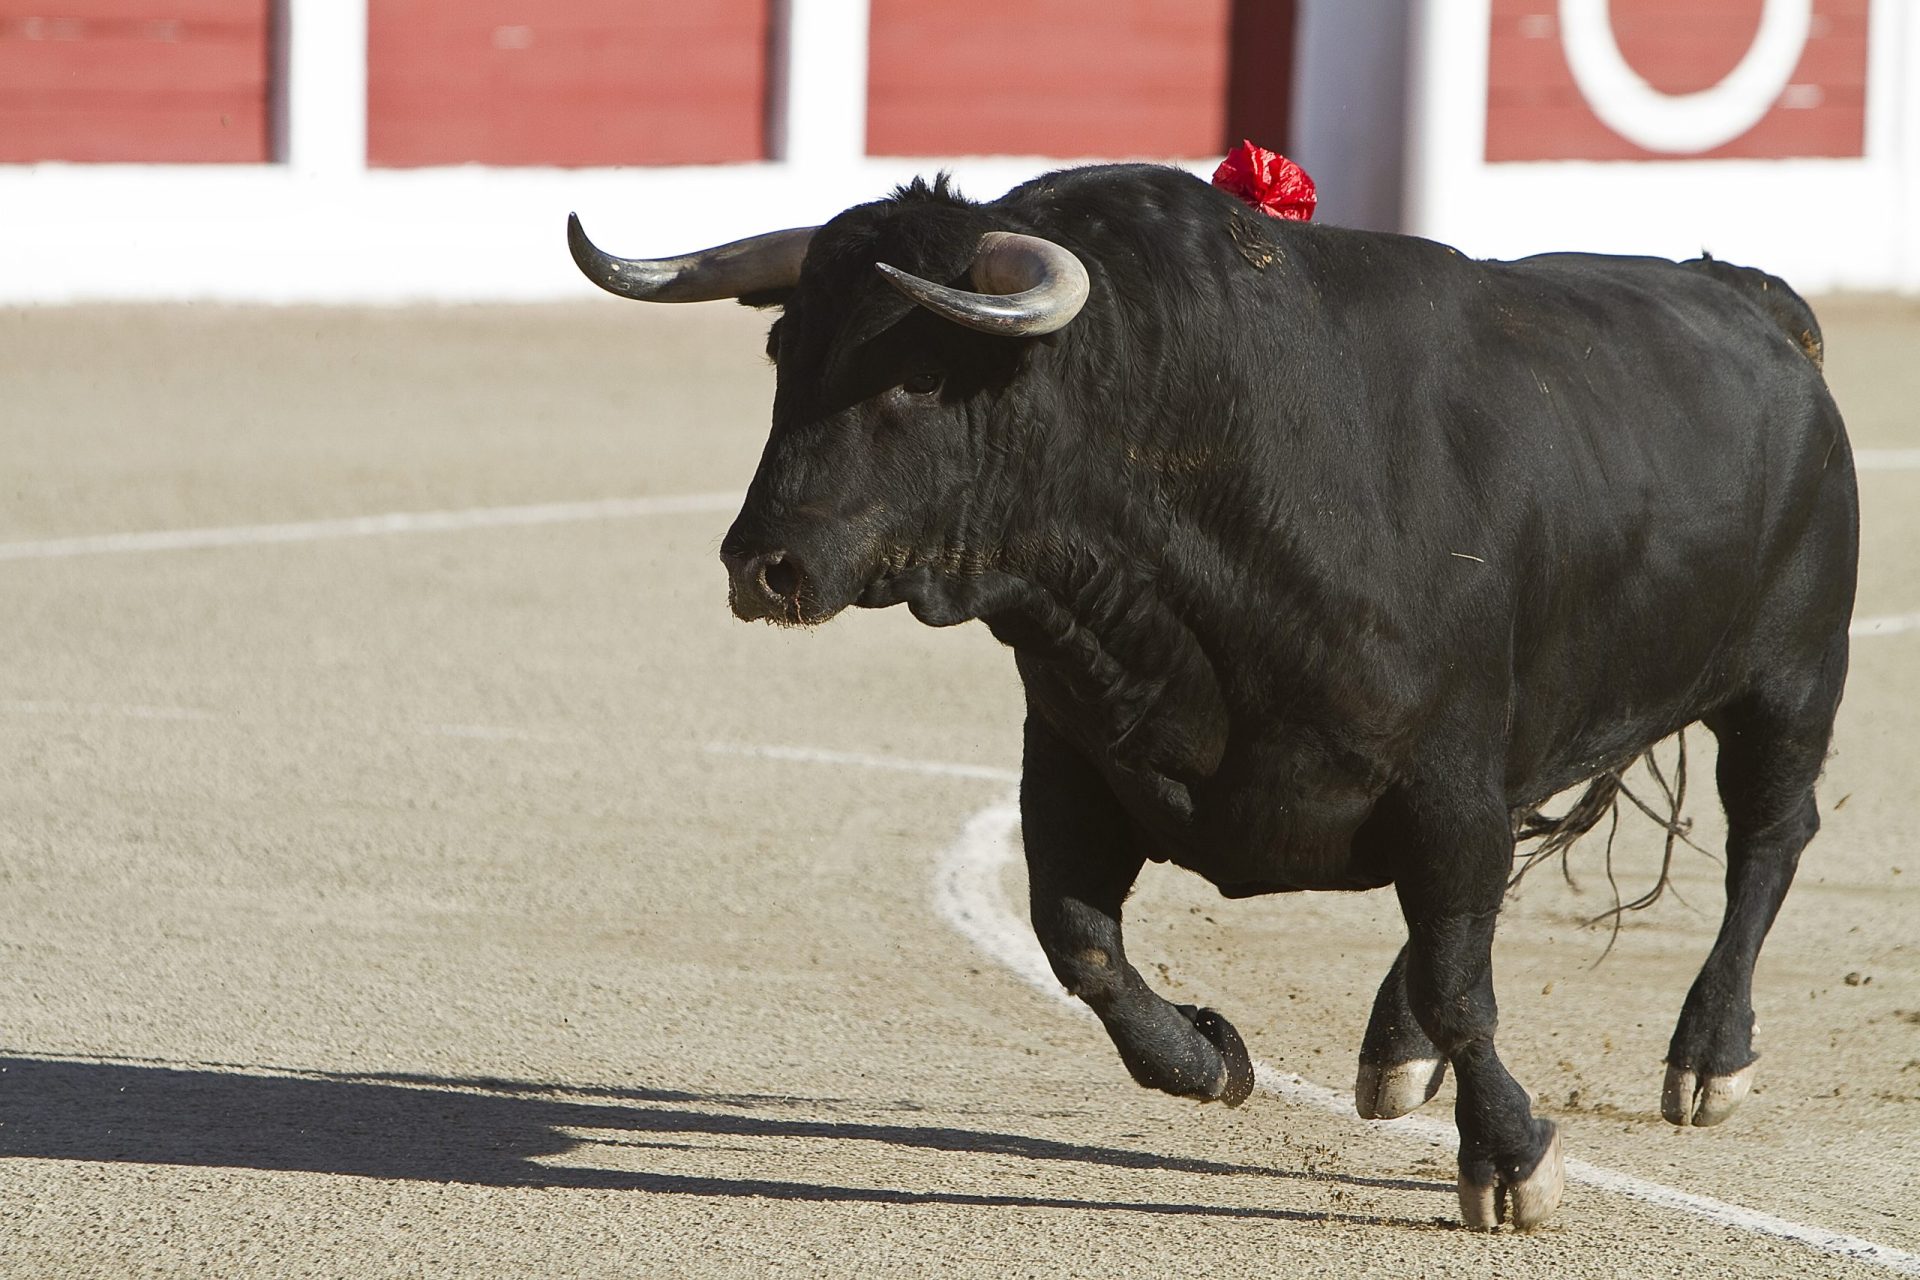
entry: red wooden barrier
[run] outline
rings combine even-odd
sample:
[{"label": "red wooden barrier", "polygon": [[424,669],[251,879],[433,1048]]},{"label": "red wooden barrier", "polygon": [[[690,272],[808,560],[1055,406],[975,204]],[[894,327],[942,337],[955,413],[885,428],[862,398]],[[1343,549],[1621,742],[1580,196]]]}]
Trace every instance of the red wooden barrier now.
[{"label": "red wooden barrier", "polygon": [[871,0],[868,152],[877,155],[1210,156],[1222,151],[1228,97],[1230,0]]},{"label": "red wooden barrier", "polygon": [[270,159],[268,0],[0,0],[0,164],[44,161],[261,162]]},{"label": "red wooden barrier", "polygon": [[734,162],[765,158],[769,0],[412,0],[371,0],[369,16],[368,161],[375,166],[404,167],[459,163],[568,166]]}]

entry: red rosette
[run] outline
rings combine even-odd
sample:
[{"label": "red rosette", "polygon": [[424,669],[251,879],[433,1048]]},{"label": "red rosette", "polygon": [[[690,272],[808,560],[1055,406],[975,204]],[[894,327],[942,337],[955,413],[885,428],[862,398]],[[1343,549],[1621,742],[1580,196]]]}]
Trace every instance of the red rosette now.
[{"label": "red rosette", "polygon": [[1307,221],[1312,218],[1317,201],[1314,183],[1304,170],[1284,156],[1244,140],[1227,155],[1212,176],[1212,184],[1237,196],[1251,206],[1271,216],[1289,220]]}]

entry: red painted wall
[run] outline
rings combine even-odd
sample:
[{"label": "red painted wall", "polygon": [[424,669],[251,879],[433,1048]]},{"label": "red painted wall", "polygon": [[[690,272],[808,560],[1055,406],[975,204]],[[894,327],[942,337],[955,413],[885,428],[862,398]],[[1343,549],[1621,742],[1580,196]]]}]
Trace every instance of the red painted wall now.
[{"label": "red painted wall", "polygon": [[404,167],[461,163],[580,166],[736,162],[766,157],[767,0],[371,0],[369,15],[368,161],[375,166]]},{"label": "red painted wall", "polygon": [[1221,152],[1227,124],[1230,0],[871,0],[868,152],[877,155],[1035,154],[1049,156],[1207,156]]},{"label": "red painted wall", "polygon": [[0,164],[45,161],[262,162],[270,159],[268,0],[0,0]]},{"label": "red painted wall", "polygon": [[[1492,0],[1486,155],[1487,160],[1702,158],[1650,152],[1613,132],[1594,114],[1575,83],[1562,48],[1555,0]],[[1815,0],[1812,30],[1800,62],[1781,100],[1749,132],[1701,156],[1762,158],[1859,156],[1864,146],[1869,0]],[[1764,0],[1612,0],[1613,30],[1623,58],[1653,87],[1669,95],[1695,92],[1717,84],[1738,64],[1758,29]]]}]

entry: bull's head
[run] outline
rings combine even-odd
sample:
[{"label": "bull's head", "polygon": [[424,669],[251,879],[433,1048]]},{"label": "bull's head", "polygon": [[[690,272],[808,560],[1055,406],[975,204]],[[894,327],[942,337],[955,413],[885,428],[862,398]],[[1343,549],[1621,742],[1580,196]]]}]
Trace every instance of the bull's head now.
[{"label": "bull's head", "polygon": [[1089,295],[1089,274],[1071,250],[1044,238],[995,228],[981,207],[917,183],[888,199],[849,210],[821,227],[779,231],[676,258],[634,261],[605,254],[569,219],[569,241],[576,263],[593,282],[620,296],[661,303],[729,299],[784,309],[768,335],[778,377],[770,438],[739,515],[722,543],[733,611],[742,619],[808,624],[824,621],[850,604],[878,607],[905,601],[924,622],[951,623],[980,614],[979,594],[993,578],[1015,512],[1013,472],[1031,452],[1024,437],[1046,414],[1034,391],[1019,392],[1032,338],[1056,332],[1075,318]]}]

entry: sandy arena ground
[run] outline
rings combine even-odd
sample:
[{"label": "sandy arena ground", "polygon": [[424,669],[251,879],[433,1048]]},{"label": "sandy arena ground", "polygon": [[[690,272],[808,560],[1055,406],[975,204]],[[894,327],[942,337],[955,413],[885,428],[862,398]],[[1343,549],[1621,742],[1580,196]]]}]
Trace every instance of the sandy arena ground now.
[{"label": "sandy arena ground", "polygon": [[[1756,994],[1763,1052],[1757,1092],[1724,1128],[1676,1132],[1657,1115],[1666,1037],[1719,918],[1718,867],[1689,852],[1673,898],[1632,919],[1604,964],[1605,932],[1581,924],[1611,902],[1596,843],[1529,883],[1507,913],[1498,957],[1504,1056],[1593,1172],[1536,1235],[1474,1236],[1456,1226],[1447,1089],[1417,1120],[1366,1124],[1345,1109],[1369,999],[1399,939],[1390,894],[1222,902],[1182,873],[1151,867],[1129,913],[1133,957],[1171,996],[1218,1005],[1287,1083],[1232,1112],[1137,1090],[1097,1028],[1021,977],[1020,877],[993,836],[1018,753],[1020,706],[1011,660],[981,628],[927,631],[901,610],[855,614],[809,635],[732,622],[715,550],[760,451],[770,392],[759,318],[727,305],[652,309],[606,299],[550,308],[359,311],[146,308],[0,311],[0,1245],[5,1276],[769,1275],[1850,1277],[1920,1271],[1920,862],[1910,826],[1920,737],[1920,628],[1863,637],[1823,794],[1828,817],[1763,957]],[[1831,378],[1861,448],[1920,449],[1920,306],[1856,299],[1826,305]],[[1920,465],[1866,472],[1861,618],[1920,612]],[[1646,823],[1626,817],[1618,862],[1623,888],[1644,886],[1658,854]],[[1709,736],[1695,731],[1691,809],[1714,848]],[[343,516],[481,510],[365,536]],[[502,512],[500,507],[688,495],[689,502]],[[233,528],[217,538],[89,537]]]}]

